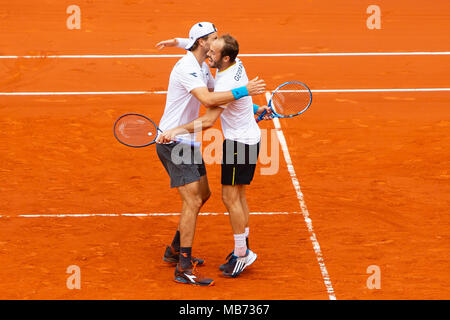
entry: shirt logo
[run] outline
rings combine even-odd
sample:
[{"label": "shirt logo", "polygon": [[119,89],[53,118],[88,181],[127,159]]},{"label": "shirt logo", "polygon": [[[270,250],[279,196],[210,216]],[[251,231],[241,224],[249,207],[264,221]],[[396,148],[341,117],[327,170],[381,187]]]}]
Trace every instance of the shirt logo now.
[{"label": "shirt logo", "polygon": [[188,73],[191,75],[195,77],[197,77],[197,76],[196,72],[191,72],[193,73]]},{"label": "shirt logo", "polygon": [[239,81],[241,78],[243,70],[242,71],[243,67],[242,63],[239,63],[238,69],[235,75],[234,79],[237,81]]}]

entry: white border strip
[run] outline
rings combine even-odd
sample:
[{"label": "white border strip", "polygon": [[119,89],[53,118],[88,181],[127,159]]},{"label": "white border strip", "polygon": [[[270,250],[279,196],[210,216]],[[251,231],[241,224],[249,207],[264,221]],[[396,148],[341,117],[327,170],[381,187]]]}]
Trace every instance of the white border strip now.
[{"label": "white border strip", "polygon": [[[129,95],[162,94],[166,94],[168,91],[104,91],[80,92],[74,91],[72,92],[0,92],[0,96],[52,96],[75,95]],[[389,92],[450,92],[450,88],[383,88],[379,89],[312,89],[311,91],[314,93],[366,93]]]},{"label": "white border strip", "polygon": [[[435,55],[450,55],[450,51],[430,52],[423,51],[421,52],[357,52],[335,53],[280,53],[258,54],[240,54],[239,57],[331,57],[354,56],[412,56]],[[85,55],[10,55],[0,56],[0,59],[36,59],[34,58],[41,59],[99,59],[122,58],[132,59],[137,58],[179,58],[185,56],[181,54],[139,54],[135,55],[123,54],[112,55],[94,54],[87,54]]]},{"label": "white border strip", "polygon": [[[119,213],[115,214],[101,213],[93,213],[91,214],[21,214],[12,216],[10,215],[0,215],[0,218],[70,218],[105,217],[141,217],[164,216],[179,216],[181,213]],[[250,212],[250,215],[279,215],[298,214],[298,212]],[[205,213],[199,213],[199,215],[205,216],[228,215],[228,212],[222,213],[207,212]]]},{"label": "white border strip", "polygon": [[[321,272],[328,294],[329,300],[337,300],[334,291],[323,257],[320,246],[313,228],[312,221],[309,216],[309,214],[299,182],[292,162],[284,135],[278,118],[273,118],[273,122],[276,129],[277,135],[280,142],[287,167],[289,173],[294,187],[307,228],[309,233],[312,244]],[[266,92],[266,97],[268,103],[271,96],[269,92]]]},{"label": "white border strip", "polygon": [[370,92],[433,92],[446,91],[450,91],[450,88],[400,88],[398,89],[319,89],[311,90],[311,92],[318,93],[349,93]]}]

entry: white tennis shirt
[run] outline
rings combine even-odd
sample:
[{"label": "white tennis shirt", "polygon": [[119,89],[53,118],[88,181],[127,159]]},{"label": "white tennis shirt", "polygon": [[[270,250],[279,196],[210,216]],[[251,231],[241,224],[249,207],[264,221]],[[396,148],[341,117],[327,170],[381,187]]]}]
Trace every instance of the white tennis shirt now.
[{"label": "white tennis shirt", "polygon": [[[169,83],[167,93],[165,109],[159,124],[159,128],[163,131],[177,127],[188,123],[198,118],[199,114],[200,102],[190,92],[196,88],[203,87],[214,88],[214,79],[210,72],[208,65],[204,62],[200,65],[192,52],[188,51],[174,66],[170,75]],[[195,140],[195,134],[188,134],[176,136],[183,139]]]},{"label": "white tennis shirt", "polygon": [[[232,140],[251,145],[259,142],[261,137],[260,129],[256,122],[253,111],[253,102],[251,96],[247,96],[232,102],[225,106],[222,106],[224,110],[221,115],[221,122],[223,133],[226,139]],[[215,91],[218,92],[228,91],[248,84],[248,78],[244,67],[240,59],[237,57],[235,63],[226,69],[220,72],[217,72],[215,78]]]}]

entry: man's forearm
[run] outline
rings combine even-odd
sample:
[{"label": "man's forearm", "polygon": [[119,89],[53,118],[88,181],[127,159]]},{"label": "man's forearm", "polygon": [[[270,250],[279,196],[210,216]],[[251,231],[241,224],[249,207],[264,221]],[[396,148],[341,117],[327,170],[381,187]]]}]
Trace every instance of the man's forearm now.
[{"label": "man's forearm", "polygon": [[188,123],[178,127],[179,131],[187,131],[190,133],[199,132],[212,126],[209,119],[208,119],[204,117],[200,117]]},{"label": "man's forearm", "polygon": [[207,103],[206,107],[211,107],[225,105],[236,100],[232,92],[231,91],[228,91],[224,92],[209,92],[209,96],[206,98],[207,102]]},{"label": "man's forearm", "polygon": [[241,98],[247,96],[251,96],[264,93],[265,91],[265,82],[262,80],[258,80],[257,76],[254,80],[249,81],[247,85],[227,91],[223,92],[209,92],[206,87],[201,87],[193,89],[191,92],[204,106],[209,108],[214,106],[218,106],[225,105],[233,101]]},{"label": "man's forearm", "polygon": [[192,133],[201,131],[212,127],[219,117],[223,111],[223,108],[219,107],[214,107],[206,110],[205,114],[194,120],[177,128],[177,131],[184,131],[184,133],[188,132]]},{"label": "man's forearm", "polygon": [[219,92],[211,92],[203,88],[199,88],[192,91],[193,94],[204,106],[208,108],[225,105],[237,99],[231,91]]}]

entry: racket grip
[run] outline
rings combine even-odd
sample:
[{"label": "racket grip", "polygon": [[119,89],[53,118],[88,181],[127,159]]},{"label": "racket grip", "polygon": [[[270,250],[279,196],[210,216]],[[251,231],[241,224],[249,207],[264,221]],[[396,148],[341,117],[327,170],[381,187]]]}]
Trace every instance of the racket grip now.
[{"label": "racket grip", "polygon": [[200,142],[188,140],[182,139],[177,139],[174,141],[184,144],[189,145],[195,147],[200,147]]},{"label": "racket grip", "polygon": [[263,118],[263,117],[267,112],[267,110],[264,110],[262,114],[259,116],[258,117],[256,120],[257,123],[261,121]]}]

